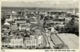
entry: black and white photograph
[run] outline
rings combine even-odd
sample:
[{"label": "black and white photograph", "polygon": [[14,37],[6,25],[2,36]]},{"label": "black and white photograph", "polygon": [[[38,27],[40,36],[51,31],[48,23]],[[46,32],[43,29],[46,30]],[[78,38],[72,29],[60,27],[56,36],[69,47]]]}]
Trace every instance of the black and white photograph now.
[{"label": "black and white photograph", "polygon": [[6,1],[1,1],[1,49],[79,49],[79,2],[75,0],[69,1],[71,0],[25,0],[19,1],[13,0],[15,1],[10,1],[4,0]]}]

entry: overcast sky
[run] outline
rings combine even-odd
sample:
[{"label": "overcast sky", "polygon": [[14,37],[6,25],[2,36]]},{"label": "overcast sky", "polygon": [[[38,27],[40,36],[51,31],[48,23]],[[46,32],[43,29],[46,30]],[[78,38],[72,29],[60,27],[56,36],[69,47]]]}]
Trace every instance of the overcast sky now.
[{"label": "overcast sky", "polygon": [[78,0],[15,0],[17,1],[13,0],[10,0],[6,1],[8,0],[3,0],[1,4],[3,8],[4,7],[41,7],[54,8],[78,8]]}]

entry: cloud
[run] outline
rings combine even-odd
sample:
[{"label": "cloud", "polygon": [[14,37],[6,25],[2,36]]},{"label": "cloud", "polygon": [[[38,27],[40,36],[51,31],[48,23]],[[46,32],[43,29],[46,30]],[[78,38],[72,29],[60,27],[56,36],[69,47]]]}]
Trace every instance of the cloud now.
[{"label": "cloud", "polygon": [[57,0],[59,1],[55,0],[51,1],[53,0],[45,0],[47,1],[43,0],[37,0],[39,1],[35,0],[31,1],[32,0],[28,0],[26,1],[3,1],[2,3],[2,7],[42,7],[46,8],[44,7],[49,8],[78,8],[78,4],[79,6],[78,1],[74,1],[64,0]]}]

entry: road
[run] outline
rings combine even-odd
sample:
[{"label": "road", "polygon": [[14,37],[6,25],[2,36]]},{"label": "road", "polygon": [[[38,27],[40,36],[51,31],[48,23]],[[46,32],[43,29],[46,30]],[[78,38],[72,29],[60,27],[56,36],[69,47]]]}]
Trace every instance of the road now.
[{"label": "road", "polygon": [[49,47],[49,45],[48,41],[49,43],[48,39],[44,33],[42,33],[45,41],[45,45],[46,43],[45,47]]},{"label": "road", "polygon": [[50,36],[47,36],[49,42],[50,48],[52,48],[53,50],[54,46],[53,48],[54,45],[50,38]]},{"label": "road", "polygon": [[52,41],[51,42],[50,36],[46,35],[48,34],[43,34],[44,39],[45,37],[46,43],[46,47],[50,47],[51,49],[55,48],[53,47],[54,45]]}]

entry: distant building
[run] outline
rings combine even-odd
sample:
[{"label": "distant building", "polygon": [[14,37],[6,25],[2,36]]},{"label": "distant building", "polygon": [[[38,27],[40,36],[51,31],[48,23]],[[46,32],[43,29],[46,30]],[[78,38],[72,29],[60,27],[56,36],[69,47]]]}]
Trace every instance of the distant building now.
[{"label": "distant building", "polygon": [[28,19],[28,16],[26,14],[25,19]]},{"label": "distant building", "polygon": [[5,22],[11,22],[13,19],[11,14],[6,14],[6,18]]},{"label": "distant building", "polygon": [[33,17],[30,19],[30,23],[35,24],[37,24],[37,18],[35,17]]},{"label": "distant building", "polygon": [[57,25],[60,27],[64,27],[66,25],[61,24]]},{"label": "distant building", "polygon": [[6,28],[3,28],[4,32],[3,30],[3,34],[7,36],[9,35],[11,34],[9,34],[11,30]]},{"label": "distant building", "polygon": [[13,30],[17,30],[18,28],[16,24],[12,24],[14,25],[11,25],[10,29]]},{"label": "distant building", "polygon": [[51,32],[54,32],[55,30],[55,28],[53,27],[51,27]]},{"label": "distant building", "polygon": [[25,24],[20,24],[19,29],[20,30],[25,30],[29,31],[30,29],[30,23],[25,23],[27,24],[23,23]]},{"label": "distant building", "polygon": [[60,16],[57,18],[63,20],[65,17],[64,16]]},{"label": "distant building", "polygon": [[75,21],[79,22],[79,18],[76,18],[75,16]]},{"label": "distant building", "polygon": [[66,17],[65,19],[65,23],[67,23],[73,18],[69,17]]},{"label": "distant building", "polygon": [[16,19],[15,22],[15,24],[22,24],[26,23],[26,20],[24,19]]},{"label": "distant building", "polygon": [[5,21],[4,25],[10,25],[10,23],[6,22]]},{"label": "distant building", "polygon": [[63,24],[64,21],[57,21],[47,20],[46,23],[49,24]]}]

